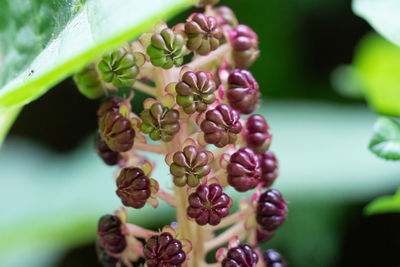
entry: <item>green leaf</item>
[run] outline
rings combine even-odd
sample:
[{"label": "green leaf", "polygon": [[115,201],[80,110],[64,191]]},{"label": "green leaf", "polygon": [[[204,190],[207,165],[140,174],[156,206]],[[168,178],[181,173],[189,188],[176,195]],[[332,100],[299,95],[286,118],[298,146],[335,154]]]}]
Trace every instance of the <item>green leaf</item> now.
[{"label": "green leaf", "polygon": [[400,188],[395,195],[391,196],[386,196],[375,199],[374,201],[367,205],[364,211],[367,215],[371,215],[375,214],[393,212],[400,212]]},{"label": "green leaf", "polygon": [[377,121],[374,126],[374,130],[372,138],[369,145],[369,149],[378,156],[385,159],[390,160],[400,160],[400,124],[396,121],[392,119],[385,117],[380,117]]},{"label": "green leaf", "polygon": [[[118,46],[136,37],[141,33],[150,30],[158,20],[167,18],[194,3],[196,0],[99,0],[14,0],[12,1],[3,1],[0,10],[0,114],[11,114],[10,109],[15,110],[37,98],[61,80],[75,72],[91,61],[105,52]],[[4,136],[10,125],[0,124],[0,137]]]},{"label": "green leaf", "polygon": [[383,114],[400,117],[400,59],[400,48],[381,37],[376,34],[369,34],[362,39],[356,50],[353,62],[354,66],[357,71],[358,77],[361,80],[363,89],[369,104],[372,108]]},{"label": "green leaf", "polygon": [[352,4],[353,12],[359,16],[365,19],[375,30],[381,34],[386,38],[395,44],[400,45],[400,22],[399,18],[400,10],[400,1],[396,0],[353,0]]}]

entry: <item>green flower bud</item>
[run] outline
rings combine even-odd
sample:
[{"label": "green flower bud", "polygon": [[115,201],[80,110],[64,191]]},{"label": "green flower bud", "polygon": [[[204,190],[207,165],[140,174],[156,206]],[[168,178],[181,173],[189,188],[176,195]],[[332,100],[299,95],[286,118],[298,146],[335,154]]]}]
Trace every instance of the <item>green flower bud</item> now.
[{"label": "green flower bud", "polygon": [[128,87],[133,85],[139,72],[139,69],[136,63],[135,57],[124,48],[121,47],[117,50],[111,52],[103,57],[98,66],[102,73],[103,73],[102,77],[104,81],[112,84],[117,87],[127,86]]},{"label": "green flower bud", "polygon": [[91,63],[79,72],[74,75],[73,78],[77,86],[79,91],[89,99],[93,99],[101,97],[104,93],[105,89],[100,79],[94,64],[92,63]]},{"label": "green flower bud", "polygon": [[169,28],[165,28],[159,33],[154,33],[151,38],[151,42],[147,49],[147,53],[150,57],[150,60],[153,65],[167,69],[171,68],[173,65],[178,66],[182,65],[183,61],[183,58],[187,51],[185,44],[185,38],[182,33],[175,32]]},{"label": "green flower bud", "polygon": [[190,71],[184,73],[180,82],[177,83],[176,88],[177,95],[176,100],[178,105],[182,107],[185,113],[190,114],[196,112],[202,112],[206,111],[208,104],[212,104],[215,100],[215,96],[214,93],[216,89],[216,85],[214,81],[211,73],[203,71],[194,72]]},{"label": "green flower bud", "polygon": [[213,17],[205,15],[201,13],[194,13],[191,17],[190,21],[185,23],[185,31],[188,35],[188,39],[187,46],[189,50],[195,51],[201,55],[205,55],[212,51],[216,50],[218,48],[223,37],[222,31],[220,29],[217,20]]},{"label": "green flower bud", "polygon": [[168,142],[172,140],[174,135],[178,132],[180,128],[179,121],[179,112],[174,109],[168,109],[167,107],[163,107],[161,103],[155,103],[148,109],[143,110],[140,116],[142,120],[141,127],[142,132],[148,134],[151,139],[155,141],[160,140],[160,139],[165,142]]},{"label": "green flower bud", "polygon": [[204,151],[202,151],[197,148],[193,146],[187,146],[181,151],[175,152],[173,156],[173,162],[170,167],[170,172],[173,176],[173,181],[175,185],[181,187],[187,184],[191,187],[196,187],[201,179],[209,174],[211,169],[209,164],[210,160],[208,154]]}]

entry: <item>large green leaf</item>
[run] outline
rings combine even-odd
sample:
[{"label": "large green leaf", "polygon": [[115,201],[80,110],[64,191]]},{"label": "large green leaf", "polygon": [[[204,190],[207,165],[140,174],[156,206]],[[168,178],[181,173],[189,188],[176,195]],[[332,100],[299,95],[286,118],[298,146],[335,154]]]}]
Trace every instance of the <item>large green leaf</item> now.
[{"label": "large green leaf", "polygon": [[368,102],[372,108],[383,114],[395,116],[400,116],[400,74],[400,47],[393,44],[376,34],[368,34],[360,43],[356,49],[353,63],[356,70],[357,75],[361,82]]},{"label": "large green leaf", "polygon": [[386,196],[378,198],[369,204],[365,209],[365,213],[369,215],[377,214],[382,213],[395,212],[399,213],[400,211],[400,190],[398,190],[396,194],[392,196]]},{"label": "large green leaf", "polygon": [[369,145],[369,149],[378,156],[385,159],[390,160],[400,160],[400,124],[396,121],[392,119],[386,117],[382,117],[377,120],[374,126],[374,130],[372,138]]},{"label": "large green leaf", "polygon": [[400,1],[396,0],[353,0],[353,11],[358,15],[366,20],[375,30],[394,43],[400,46],[400,21],[399,17],[400,11]]},{"label": "large green leaf", "polygon": [[165,19],[196,1],[193,0],[70,0],[14,0],[10,1],[2,1],[0,11],[0,118],[6,118],[6,124],[0,124],[0,144],[13,118],[10,114],[18,108],[37,98],[54,85],[103,53],[137,36],[142,32],[149,30],[159,19]]}]

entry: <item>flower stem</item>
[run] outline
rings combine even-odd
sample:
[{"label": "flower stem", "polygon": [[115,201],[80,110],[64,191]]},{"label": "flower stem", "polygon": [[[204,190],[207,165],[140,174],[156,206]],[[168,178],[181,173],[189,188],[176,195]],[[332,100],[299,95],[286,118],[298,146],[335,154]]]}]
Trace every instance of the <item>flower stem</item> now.
[{"label": "flower stem", "polygon": [[136,150],[140,150],[142,151],[155,153],[160,154],[164,154],[165,151],[163,147],[159,145],[148,144],[140,143],[136,142],[134,145],[134,149]]},{"label": "flower stem", "polygon": [[136,81],[133,86],[135,88],[138,90],[143,92],[151,96],[156,96],[156,88],[148,85],[142,82],[138,81]]},{"label": "flower stem", "polygon": [[173,207],[176,207],[176,200],[174,196],[168,192],[167,192],[160,188],[158,192],[157,193],[157,197],[158,197],[166,202]]},{"label": "flower stem", "polygon": [[205,70],[209,70],[205,67],[212,65],[211,63],[212,63],[216,61],[220,61],[222,57],[227,56],[229,52],[231,49],[230,43],[226,43],[226,44],[221,45],[218,49],[210,53],[206,56],[202,56],[196,59],[187,65],[190,69],[194,70],[198,70],[200,69],[204,71]]},{"label": "flower stem", "polygon": [[130,234],[135,236],[136,237],[142,238],[146,239],[153,235],[157,235],[157,232],[152,231],[147,229],[133,224],[127,223],[126,226]]},{"label": "flower stem", "polygon": [[244,226],[244,222],[241,221],[225,231],[219,235],[215,238],[205,243],[205,249],[207,252],[212,250],[226,243],[233,237],[240,234],[246,230]]}]

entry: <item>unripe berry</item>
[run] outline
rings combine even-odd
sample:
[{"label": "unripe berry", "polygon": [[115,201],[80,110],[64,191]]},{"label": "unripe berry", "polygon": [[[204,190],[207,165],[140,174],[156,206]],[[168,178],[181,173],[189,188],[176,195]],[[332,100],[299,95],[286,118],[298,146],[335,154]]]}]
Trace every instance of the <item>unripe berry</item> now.
[{"label": "unripe berry", "polygon": [[260,155],[259,156],[260,163],[262,171],[261,180],[262,184],[263,182],[263,187],[267,187],[271,186],[279,174],[277,170],[278,168],[278,162],[273,152],[269,151],[266,151],[266,152]]},{"label": "unripe berry", "polygon": [[125,48],[122,47],[118,49],[109,53],[103,57],[98,66],[103,73],[102,77],[104,81],[112,84],[117,87],[128,86],[132,86],[136,80],[139,70],[138,66],[136,65],[136,61],[134,55],[128,52]]},{"label": "unripe berry", "polygon": [[287,264],[283,257],[282,258],[281,254],[271,248],[263,253],[263,258],[266,265],[264,266],[267,267],[287,267]]},{"label": "unripe berry", "polygon": [[143,207],[146,203],[147,199],[151,196],[150,184],[150,180],[144,173],[140,168],[125,168],[121,170],[121,171],[116,181],[118,188],[116,192],[121,199],[122,203],[126,206],[138,209]]},{"label": "unripe berry", "polygon": [[118,112],[111,111],[107,113],[99,119],[99,127],[101,136],[112,151],[123,152],[127,151],[131,149],[133,145],[135,136],[135,132],[132,126],[130,121]]},{"label": "unripe berry", "polygon": [[247,131],[245,137],[246,142],[248,146],[258,153],[262,153],[266,151],[269,147],[271,142],[271,135],[268,131],[270,128],[263,116],[256,114],[251,116],[247,119],[246,126]]},{"label": "unripe berry", "polygon": [[243,69],[247,68],[252,65],[258,56],[259,53],[258,48],[258,38],[256,33],[249,27],[241,24],[235,27],[231,32],[231,44],[233,48],[233,52],[232,53],[233,57],[236,67]]},{"label": "unripe berry", "polygon": [[236,69],[229,74],[228,80],[229,88],[227,92],[227,97],[230,105],[233,108],[244,114],[249,114],[253,112],[258,106],[259,99],[260,97],[259,86],[251,73],[247,70]]},{"label": "unripe berry", "polygon": [[228,195],[224,193],[222,187],[218,184],[214,183],[214,184],[207,185],[203,184],[197,187],[196,192],[189,195],[189,205],[187,209],[187,215],[192,218],[196,220],[197,224],[202,225],[208,224],[212,225],[216,225],[220,223],[221,218],[225,217],[229,215],[229,211],[232,201]]},{"label": "unripe berry", "polygon": [[111,111],[118,112],[120,107],[123,100],[119,97],[115,96],[111,96],[111,97],[106,98],[100,106],[97,112],[97,115],[99,118],[103,116],[107,113]]},{"label": "unripe berry", "polygon": [[206,112],[205,120],[200,125],[201,129],[204,133],[204,138],[207,143],[212,144],[220,148],[226,146],[226,145],[235,143],[237,138],[237,134],[241,133],[242,127],[240,121],[239,122],[240,117],[239,113],[235,110],[231,109],[228,105],[221,104],[213,109]]},{"label": "unripe berry", "polygon": [[228,183],[238,191],[240,192],[244,192],[249,190],[255,188],[260,181],[261,173],[261,169],[257,155],[251,149],[246,147],[247,148],[242,148],[237,151],[231,156],[230,161],[227,167],[228,177]]},{"label": "unripe berry", "polygon": [[102,138],[99,131],[98,130],[95,136],[95,149],[97,153],[107,165],[116,165],[118,162],[120,157],[118,152],[112,151],[108,146],[104,140]]},{"label": "unripe berry", "polygon": [[223,34],[219,26],[217,21],[214,17],[210,16],[206,16],[201,13],[195,13],[191,18],[191,20],[185,23],[185,31],[188,36],[187,47],[188,49],[196,52],[201,55],[205,55],[212,51],[216,50],[219,47],[221,39],[223,38]]},{"label": "unripe berry", "polygon": [[181,151],[175,152],[173,156],[173,161],[170,167],[170,172],[173,176],[173,181],[175,185],[181,187],[187,185],[194,187],[198,185],[200,180],[201,179],[209,174],[211,168],[209,164],[210,159],[207,153],[193,146],[187,146]]},{"label": "unripe berry", "polygon": [[74,75],[73,79],[77,86],[79,91],[89,99],[93,99],[101,97],[104,93],[105,89],[99,78],[95,65],[91,63],[79,72]]},{"label": "unripe berry", "polygon": [[142,120],[141,127],[142,132],[148,134],[151,139],[156,141],[161,139],[162,141],[167,142],[171,141],[180,128],[179,119],[179,111],[165,107],[161,104],[156,102],[148,109],[143,110],[140,116]]},{"label": "unripe berry", "polygon": [[222,267],[255,267],[258,261],[258,257],[257,255],[249,245],[245,244],[240,244],[240,245],[236,247],[230,248],[227,254],[227,256],[222,262]]},{"label": "unripe berry", "polygon": [[233,11],[229,7],[225,6],[220,6],[222,7],[218,7],[215,11],[216,13],[216,17],[220,25],[228,25],[232,28],[238,25],[238,21]]},{"label": "unripe berry", "polygon": [[154,33],[151,38],[151,44],[147,48],[147,54],[149,55],[151,63],[155,66],[161,67],[165,69],[170,69],[173,65],[180,66],[183,62],[183,58],[187,51],[185,44],[185,37],[181,33],[175,32],[169,28],[165,28],[159,33]]},{"label": "unripe berry", "polygon": [[279,191],[272,189],[270,189],[260,195],[257,205],[257,213],[256,218],[257,222],[263,230],[272,231],[276,230],[279,227],[284,223],[287,213],[287,203],[284,199]]},{"label": "unripe berry", "polygon": [[124,236],[121,231],[121,223],[120,219],[116,216],[112,215],[105,215],[101,217],[98,223],[98,233],[100,240],[100,246],[108,252],[115,253],[121,253],[125,249],[127,244]]},{"label": "unripe berry", "polygon": [[177,94],[176,99],[177,104],[181,106],[186,114],[191,114],[197,111],[198,112],[202,112],[206,111],[208,104],[212,104],[216,98],[214,94],[216,87],[212,74],[208,72],[202,71],[194,72],[188,71],[183,74],[181,81],[176,84],[176,90]]},{"label": "unripe berry", "polygon": [[164,232],[162,234],[156,235],[151,236],[147,241],[143,249],[144,258],[148,267],[161,267],[165,266],[176,267],[181,266],[184,262],[186,258],[186,255],[182,248],[181,242],[173,237],[170,233]]}]

